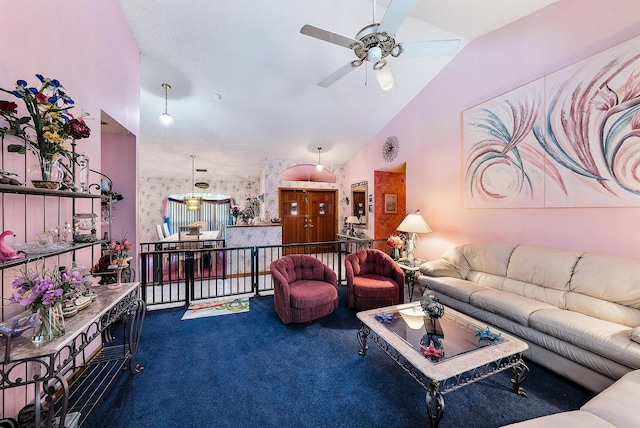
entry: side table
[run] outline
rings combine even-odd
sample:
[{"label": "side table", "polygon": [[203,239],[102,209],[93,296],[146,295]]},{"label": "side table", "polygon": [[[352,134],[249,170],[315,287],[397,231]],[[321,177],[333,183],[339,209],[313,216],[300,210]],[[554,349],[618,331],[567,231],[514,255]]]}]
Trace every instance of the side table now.
[{"label": "side table", "polygon": [[[401,258],[395,261],[397,265],[404,271],[405,275],[405,282],[407,286],[409,294],[409,301],[412,301],[414,289],[417,282],[419,271],[420,265],[427,260],[415,259],[411,260],[407,258]],[[422,287],[418,284],[421,294],[423,291]]]}]

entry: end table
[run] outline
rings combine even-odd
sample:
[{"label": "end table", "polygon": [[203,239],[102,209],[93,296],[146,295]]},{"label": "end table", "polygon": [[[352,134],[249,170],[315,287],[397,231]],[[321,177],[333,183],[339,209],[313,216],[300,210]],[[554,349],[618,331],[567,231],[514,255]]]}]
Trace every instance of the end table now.
[{"label": "end table", "polygon": [[[400,268],[404,270],[405,276],[405,282],[407,286],[409,294],[409,301],[412,301],[414,289],[418,279],[420,265],[427,260],[415,259],[411,260],[408,258],[399,258],[396,262]],[[418,284],[419,289],[422,294],[423,291],[422,287]]]}]

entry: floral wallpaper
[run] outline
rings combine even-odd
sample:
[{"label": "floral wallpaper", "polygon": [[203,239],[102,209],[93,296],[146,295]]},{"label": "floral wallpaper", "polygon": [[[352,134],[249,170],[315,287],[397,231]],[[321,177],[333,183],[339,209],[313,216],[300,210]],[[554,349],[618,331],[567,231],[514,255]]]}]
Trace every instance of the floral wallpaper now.
[{"label": "floral wallpaper", "polygon": [[[246,180],[218,180],[211,177],[199,176],[198,181],[204,181],[211,184],[206,193],[215,193],[229,196],[235,199],[237,204],[242,208],[247,198],[263,194],[265,198],[261,208],[260,220],[267,221],[272,218],[278,217],[278,187],[339,189],[338,203],[339,209],[339,218],[347,215],[348,207],[345,202],[345,196],[350,197],[350,185],[345,183],[344,165],[325,165],[325,167],[335,174],[337,178],[336,183],[323,183],[288,181],[280,182],[279,174],[282,170],[301,162],[293,160],[265,159],[263,171],[259,182]],[[153,242],[157,239],[155,230],[155,226],[162,223],[162,203],[164,198],[171,194],[188,192],[191,187],[191,180],[186,178],[140,177],[138,195],[140,204],[139,209],[139,234],[140,242]]]},{"label": "floral wallpaper", "polygon": [[264,165],[263,174],[264,192],[265,198],[264,209],[266,214],[265,218],[269,219],[274,217],[278,217],[278,188],[304,188],[327,189],[339,189],[338,197],[339,217],[343,217],[347,215],[348,208],[345,202],[345,196],[350,197],[350,185],[345,185],[345,178],[344,165],[330,165],[326,164],[325,167],[336,175],[336,183],[323,183],[311,182],[289,181],[279,181],[279,173],[287,168],[302,162],[292,160],[266,159]]},{"label": "floral wallpaper", "polygon": [[[140,177],[139,183],[138,196],[140,204],[139,209],[139,234],[140,242],[152,242],[157,240],[155,225],[163,223],[162,210],[163,199],[171,194],[187,192],[191,187],[191,180],[180,178]],[[214,180],[203,177],[198,180],[208,182],[211,186],[207,189],[207,193],[217,193],[235,198],[239,205],[243,206],[247,197],[256,196],[259,188],[258,183],[245,180]]]}]

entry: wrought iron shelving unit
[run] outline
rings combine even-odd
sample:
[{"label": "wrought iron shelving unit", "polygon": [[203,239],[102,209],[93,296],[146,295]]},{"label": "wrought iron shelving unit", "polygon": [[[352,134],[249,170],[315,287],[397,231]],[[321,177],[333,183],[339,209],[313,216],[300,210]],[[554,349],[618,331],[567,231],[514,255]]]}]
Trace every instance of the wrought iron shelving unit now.
[{"label": "wrought iron shelving unit", "polygon": [[[28,337],[11,338],[7,335],[0,333],[0,417],[8,417],[6,402],[12,401],[36,404],[36,427],[51,426],[56,418],[63,427],[65,416],[71,412],[81,412],[80,423],[85,419],[116,375],[128,364],[131,372],[136,373],[142,370],[135,361],[142,322],[146,309],[144,302],[139,299],[139,283],[125,284],[121,290],[100,290],[96,301],[77,315],[66,320],[66,333],[63,337],[36,347]],[[105,195],[0,184],[0,211],[2,215],[2,226],[6,229],[5,218],[24,212],[24,223],[19,225],[19,233],[25,237],[33,234],[33,224],[61,223],[66,219],[70,224],[78,209],[83,209],[94,214],[105,204],[111,210],[111,198]],[[8,299],[8,282],[14,269],[39,260],[56,257],[60,260],[75,262],[77,251],[91,251],[85,258],[95,262],[96,248],[107,242],[97,239],[90,242],[72,243],[47,251],[26,254],[23,258],[0,262],[0,297]],[[111,325],[120,319],[125,327],[120,344],[112,345],[114,337],[111,333]],[[0,320],[10,317],[4,306],[0,310]],[[48,408],[47,418],[40,422],[42,408]]]}]

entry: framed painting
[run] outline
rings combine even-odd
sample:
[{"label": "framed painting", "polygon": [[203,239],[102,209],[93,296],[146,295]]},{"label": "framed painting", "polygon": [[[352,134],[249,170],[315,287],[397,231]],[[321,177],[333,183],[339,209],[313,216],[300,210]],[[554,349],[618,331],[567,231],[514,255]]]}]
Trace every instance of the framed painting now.
[{"label": "framed painting", "polygon": [[398,206],[398,195],[396,194],[385,194],[384,197],[385,209],[385,213],[393,214],[397,213]]},{"label": "framed painting", "polygon": [[463,200],[465,208],[538,208],[640,206],[640,76],[636,70],[640,69],[639,37],[595,55],[463,111]]}]

